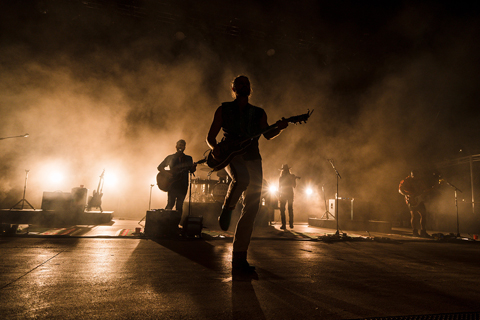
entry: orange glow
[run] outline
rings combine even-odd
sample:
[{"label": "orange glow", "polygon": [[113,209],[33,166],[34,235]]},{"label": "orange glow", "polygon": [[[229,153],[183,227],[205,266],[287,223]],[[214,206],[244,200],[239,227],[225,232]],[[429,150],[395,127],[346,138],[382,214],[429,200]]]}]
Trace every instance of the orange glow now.
[{"label": "orange glow", "polygon": [[275,194],[278,190],[278,187],[275,185],[270,185],[269,187],[269,191],[271,194]]},{"label": "orange glow", "polygon": [[311,187],[307,187],[305,190],[305,194],[308,196],[312,195],[313,193],[313,189]]}]

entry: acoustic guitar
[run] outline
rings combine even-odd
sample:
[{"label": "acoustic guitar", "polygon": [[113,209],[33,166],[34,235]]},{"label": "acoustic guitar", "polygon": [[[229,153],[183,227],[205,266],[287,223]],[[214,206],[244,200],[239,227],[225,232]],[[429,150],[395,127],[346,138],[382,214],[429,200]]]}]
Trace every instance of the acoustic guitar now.
[{"label": "acoustic guitar", "polygon": [[[189,170],[193,166],[188,164],[184,164],[175,167],[173,170],[160,171],[158,173],[156,177],[157,185],[161,191],[168,192],[173,184],[177,181],[181,179],[182,173]],[[193,165],[201,164],[207,162],[206,158],[201,160],[193,163]],[[174,170],[176,174],[169,172]]]}]

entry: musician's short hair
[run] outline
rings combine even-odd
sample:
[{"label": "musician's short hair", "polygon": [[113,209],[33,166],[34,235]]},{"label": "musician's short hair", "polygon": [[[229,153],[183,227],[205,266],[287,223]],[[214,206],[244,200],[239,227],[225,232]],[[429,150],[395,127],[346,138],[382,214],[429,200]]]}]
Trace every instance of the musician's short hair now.
[{"label": "musician's short hair", "polygon": [[181,139],[176,142],[177,146],[180,142],[181,143],[186,145],[186,141],[182,139]]},{"label": "musician's short hair", "polygon": [[252,86],[252,85],[248,77],[244,75],[237,75],[239,76],[235,77],[231,83],[232,93],[232,97],[235,98],[236,98],[235,91],[236,93],[235,86],[236,84],[240,78],[244,78],[248,80],[250,84],[250,96],[253,91]]}]

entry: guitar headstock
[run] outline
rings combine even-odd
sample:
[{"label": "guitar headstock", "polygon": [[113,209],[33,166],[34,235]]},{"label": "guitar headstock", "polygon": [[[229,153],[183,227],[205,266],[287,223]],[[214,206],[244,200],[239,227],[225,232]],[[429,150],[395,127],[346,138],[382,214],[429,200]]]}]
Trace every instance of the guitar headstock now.
[{"label": "guitar headstock", "polygon": [[289,123],[295,123],[293,124],[302,123],[306,123],[309,118],[313,112],[314,110],[311,111],[307,109],[307,113],[295,116],[290,117],[286,119]]}]

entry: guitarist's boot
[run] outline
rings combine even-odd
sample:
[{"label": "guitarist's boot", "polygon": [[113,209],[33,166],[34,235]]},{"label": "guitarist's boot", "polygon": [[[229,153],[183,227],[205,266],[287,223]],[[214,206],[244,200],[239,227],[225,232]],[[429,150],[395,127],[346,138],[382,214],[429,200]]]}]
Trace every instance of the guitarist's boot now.
[{"label": "guitarist's boot", "polygon": [[427,230],[422,229],[420,233],[420,237],[428,238],[432,237],[425,231]]},{"label": "guitarist's boot", "polygon": [[281,212],[281,224],[282,222],[280,229],[285,230],[286,230],[286,221],[285,212]]},{"label": "guitarist's boot", "polygon": [[222,211],[218,219],[219,221],[220,228],[224,231],[227,231],[229,228],[231,220],[232,213],[234,209],[226,208],[227,207],[222,207]]},{"label": "guitarist's boot", "polygon": [[241,252],[233,252],[232,261],[232,273],[251,273],[255,272],[255,267],[251,265],[247,262],[247,254],[246,250]]}]

